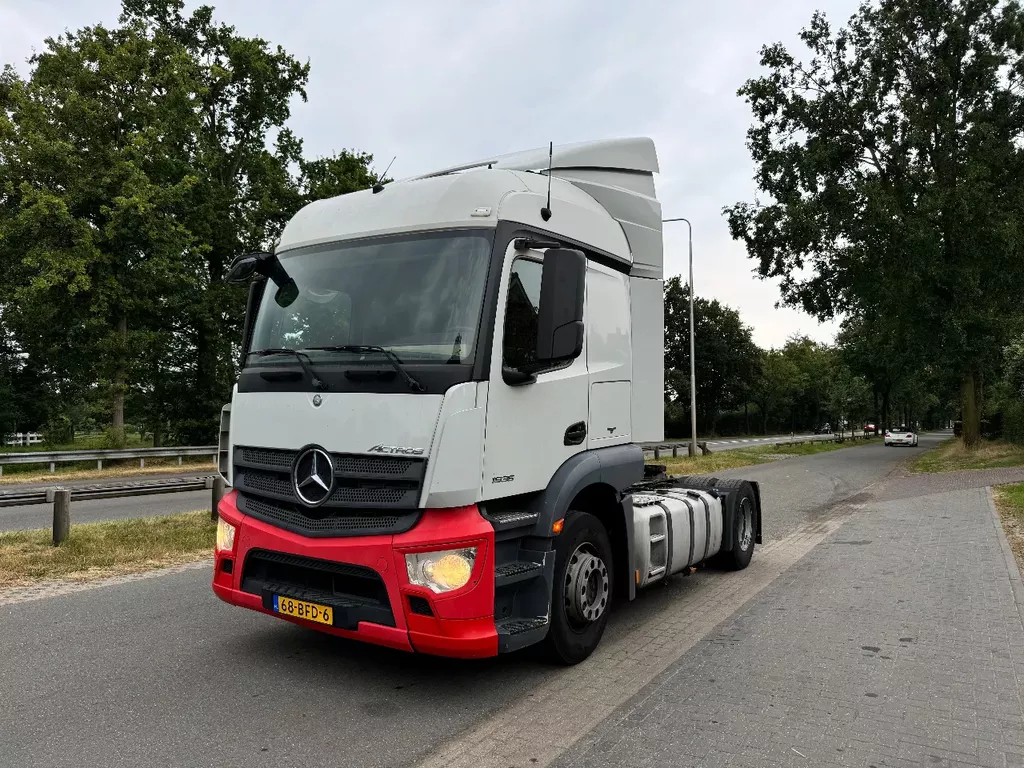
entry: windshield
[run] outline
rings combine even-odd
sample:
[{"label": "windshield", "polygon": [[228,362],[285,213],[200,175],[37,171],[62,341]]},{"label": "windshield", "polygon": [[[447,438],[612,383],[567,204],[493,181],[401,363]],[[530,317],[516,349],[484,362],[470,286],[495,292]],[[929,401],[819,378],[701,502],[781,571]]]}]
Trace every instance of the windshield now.
[{"label": "windshield", "polygon": [[[274,301],[277,286],[268,282],[254,328],[250,351],[275,348],[304,349],[345,345],[375,345],[396,353],[402,361],[469,363],[473,359],[491,247],[491,232],[427,234],[348,245],[338,245],[280,254],[280,263],[298,286],[298,298],[285,308]],[[330,353],[310,351],[311,357]]]}]

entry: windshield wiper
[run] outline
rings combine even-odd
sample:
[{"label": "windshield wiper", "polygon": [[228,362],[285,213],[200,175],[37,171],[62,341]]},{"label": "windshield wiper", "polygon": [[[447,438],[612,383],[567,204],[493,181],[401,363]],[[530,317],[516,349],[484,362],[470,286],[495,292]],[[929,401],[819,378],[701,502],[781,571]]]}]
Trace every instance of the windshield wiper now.
[{"label": "windshield wiper", "polygon": [[411,389],[417,392],[426,392],[426,387],[420,382],[409,374],[402,363],[401,359],[393,352],[383,347],[374,345],[333,345],[331,346],[318,346],[305,348],[311,351],[346,352],[357,354],[363,354],[373,352],[381,354],[392,366],[397,373],[401,375]]},{"label": "windshield wiper", "polygon": [[309,378],[314,388],[318,390],[325,390],[328,388],[326,383],[317,376],[312,367],[306,355],[301,351],[291,348],[269,348],[254,351],[250,353],[261,357],[274,354],[285,354],[292,355],[300,364],[304,372]]}]

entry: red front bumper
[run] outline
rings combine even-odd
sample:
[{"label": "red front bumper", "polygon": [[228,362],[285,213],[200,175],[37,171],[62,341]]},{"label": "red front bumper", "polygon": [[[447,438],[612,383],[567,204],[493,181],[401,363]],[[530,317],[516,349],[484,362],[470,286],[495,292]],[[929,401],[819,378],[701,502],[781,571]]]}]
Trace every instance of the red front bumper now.
[{"label": "red front bumper", "polygon": [[[496,656],[498,649],[498,637],[493,617],[494,597],[494,531],[475,506],[447,509],[426,510],[417,525],[405,534],[338,538],[308,538],[275,527],[241,513],[235,503],[237,491],[232,491],[219,503],[219,516],[237,528],[233,552],[216,552],[213,588],[218,597],[229,603],[270,614],[320,631],[402,650],[464,658]],[[262,596],[241,590],[246,554],[256,549],[372,568],[381,578],[386,588],[395,626],[360,621],[354,631],[280,615],[264,607]],[[473,574],[467,586],[445,594],[434,594],[431,590],[410,584],[405,567],[405,553],[467,547],[478,547]],[[432,617],[411,612],[409,597],[421,597],[430,604]]]}]

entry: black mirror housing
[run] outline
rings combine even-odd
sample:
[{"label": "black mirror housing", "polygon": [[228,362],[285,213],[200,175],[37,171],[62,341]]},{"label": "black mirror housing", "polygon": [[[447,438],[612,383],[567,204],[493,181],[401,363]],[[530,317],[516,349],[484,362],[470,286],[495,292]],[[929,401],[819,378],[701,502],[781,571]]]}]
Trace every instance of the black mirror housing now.
[{"label": "black mirror housing", "polygon": [[232,261],[225,279],[226,282],[236,284],[249,282],[256,273],[259,265],[259,254],[245,254],[237,257]]},{"label": "black mirror housing", "polygon": [[275,254],[268,252],[256,252],[238,256],[232,261],[225,280],[230,283],[246,283],[256,275],[268,277],[280,287],[288,283],[290,279]]},{"label": "black mirror housing", "polygon": [[586,257],[582,252],[574,249],[554,248],[546,251],[542,271],[538,320],[537,365],[548,365],[558,361],[574,359],[580,355],[583,347],[584,331],[583,321],[586,271]]}]

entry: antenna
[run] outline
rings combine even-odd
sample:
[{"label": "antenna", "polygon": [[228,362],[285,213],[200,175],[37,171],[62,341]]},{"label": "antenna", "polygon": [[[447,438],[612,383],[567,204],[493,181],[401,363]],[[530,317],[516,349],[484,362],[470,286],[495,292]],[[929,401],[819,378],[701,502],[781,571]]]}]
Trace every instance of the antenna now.
[{"label": "antenna", "polygon": [[549,142],[549,156],[548,177],[547,202],[546,206],[541,208],[540,213],[543,220],[548,221],[551,217],[552,213],[551,208],[551,173],[553,161],[553,142]]},{"label": "antenna", "polygon": [[392,165],[397,157],[396,154],[383,173],[378,179],[377,183],[371,188],[374,195],[380,192],[384,189],[384,184],[381,180],[387,177],[386,176]]}]

